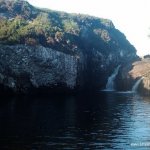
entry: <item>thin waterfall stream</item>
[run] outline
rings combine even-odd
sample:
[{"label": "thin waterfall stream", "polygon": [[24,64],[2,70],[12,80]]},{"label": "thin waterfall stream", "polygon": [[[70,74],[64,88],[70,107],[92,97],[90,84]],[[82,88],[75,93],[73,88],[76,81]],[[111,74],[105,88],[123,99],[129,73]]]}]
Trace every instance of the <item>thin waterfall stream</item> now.
[{"label": "thin waterfall stream", "polygon": [[121,66],[122,65],[117,66],[117,69],[116,67],[114,71],[108,79],[106,86],[106,91],[114,91],[115,89],[115,82],[114,82],[118,73]]},{"label": "thin waterfall stream", "polygon": [[140,84],[143,79],[144,78],[139,78],[141,79],[138,79],[135,83],[132,88],[132,92],[137,92],[137,90]]}]

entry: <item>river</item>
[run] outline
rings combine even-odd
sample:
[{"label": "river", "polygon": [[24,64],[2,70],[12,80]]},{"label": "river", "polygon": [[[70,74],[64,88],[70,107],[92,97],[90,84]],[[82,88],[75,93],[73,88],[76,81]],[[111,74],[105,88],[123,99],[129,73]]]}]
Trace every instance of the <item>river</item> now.
[{"label": "river", "polygon": [[88,150],[113,150],[111,149],[126,150],[139,149],[143,150],[150,149],[150,98],[142,97],[134,93],[100,92],[92,94],[63,95],[57,96],[58,95],[41,96],[31,96],[5,97],[1,97],[0,104],[0,150],[56,150],[81,150],[79,149]]}]

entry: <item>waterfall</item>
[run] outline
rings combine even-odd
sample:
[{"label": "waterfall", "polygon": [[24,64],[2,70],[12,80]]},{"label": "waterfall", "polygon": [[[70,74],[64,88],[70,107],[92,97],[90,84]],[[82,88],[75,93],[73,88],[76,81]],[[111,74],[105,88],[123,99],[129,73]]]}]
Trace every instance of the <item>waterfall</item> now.
[{"label": "waterfall", "polygon": [[138,87],[141,82],[143,79],[144,78],[141,78],[137,80],[133,86],[132,89],[133,92],[137,92]]},{"label": "waterfall", "polygon": [[120,65],[116,68],[115,68],[114,72],[112,74],[108,79],[106,86],[106,90],[111,91],[115,90],[114,87],[115,89],[115,85],[114,81],[118,73],[119,69],[121,65]]}]

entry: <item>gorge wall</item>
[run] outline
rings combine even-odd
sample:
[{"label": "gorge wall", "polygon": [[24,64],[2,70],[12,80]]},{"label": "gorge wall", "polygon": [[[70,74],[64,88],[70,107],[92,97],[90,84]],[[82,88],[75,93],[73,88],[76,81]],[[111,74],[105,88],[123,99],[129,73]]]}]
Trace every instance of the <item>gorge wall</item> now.
[{"label": "gorge wall", "polygon": [[11,89],[14,91],[25,92],[31,89],[45,87],[43,88],[58,89],[67,89],[75,90],[90,89],[92,90],[105,88],[108,78],[115,68],[119,65],[123,68],[138,59],[135,48],[129,43],[124,34],[117,30],[111,20],[78,14],[70,14],[48,10],[35,8],[25,1],[7,1],[1,0],[0,3],[0,81],[1,89]]}]

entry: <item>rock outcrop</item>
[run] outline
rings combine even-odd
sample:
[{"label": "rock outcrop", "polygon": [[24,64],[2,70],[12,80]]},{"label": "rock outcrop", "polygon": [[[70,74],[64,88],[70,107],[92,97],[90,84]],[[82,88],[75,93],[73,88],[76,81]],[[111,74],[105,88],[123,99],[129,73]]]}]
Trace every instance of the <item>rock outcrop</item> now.
[{"label": "rock outcrop", "polygon": [[0,85],[4,88],[9,88],[15,91],[27,91],[31,89],[45,87],[43,88],[57,89],[62,88],[74,90],[89,89],[95,90],[96,89],[103,89],[105,86],[108,78],[115,68],[119,65],[123,68],[127,63],[130,64],[135,60],[137,60],[136,50],[129,42],[124,35],[124,34],[117,30],[111,21],[106,19],[102,19],[85,15],[69,14],[63,12],[59,12],[35,8],[25,1],[1,0],[0,3]]},{"label": "rock outcrop", "polygon": [[137,93],[138,92],[143,95],[150,95],[150,58],[144,58],[146,59],[142,59],[138,61],[135,61],[132,65],[124,67],[120,72],[119,76],[118,74],[118,79],[119,77],[121,82],[116,85],[118,85],[118,89],[123,90],[131,90],[134,85],[135,84],[137,80],[141,79],[141,81],[137,89]]}]

